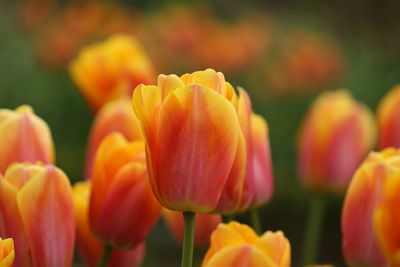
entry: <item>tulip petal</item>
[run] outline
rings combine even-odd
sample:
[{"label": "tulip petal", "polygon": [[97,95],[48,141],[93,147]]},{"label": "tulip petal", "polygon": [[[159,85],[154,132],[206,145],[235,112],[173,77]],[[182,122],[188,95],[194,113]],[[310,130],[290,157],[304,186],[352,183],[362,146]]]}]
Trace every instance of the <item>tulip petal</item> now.
[{"label": "tulip petal", "polygon": [[86,162],[85,178],[90,178],[92,174],[93,161],[98,148],[102,140],[109,134],[113,132],[121,132],[127,140],[132,141],[144,139],[139,121],[132,109],[130,100],[126,98],[122,98],[122,99],[110,102],[104,105],[97,113],[90,132],[88,150]]},{"label": "tulip petal", "polygon": [[400,204],[400,171],[398,171],[396,176],[389,177],[384,185],[384,195],[383,200],[375,212],[374,217],[374,224],[378,239],[380,241],[381,247],[385,253],[386,257],[390,262],[392,266],[400,266],[400,217],[398,216]]},{"label": "tulip petal", "polygon": [[125,248],[131,248],[142,242],[158,219],[161,212],[161,207],[153,195],[149,184],[145,163],[132,162],[124,166],[118,173],[111,184],[107,194],[105,195],[101,213],[95,221],[96,225],[94,228],[98,236],[111,238],[104,240],[107,243],[116,246],[120,244],[125,244]]},{"label": "tulip petal", "polygon": [[19,193],[17,198],[18,204],[25,230],[31,250],[33,265],[39,267],[66,267],[71,265],[74,245],[75,228],[74,211],[71,188],[68,179],[62,171],[52,166],[46,166],[42,173],[37,175],[27,182]]},{"label": "tulip petal", "polygon": [[25,233],[24,227],[21,216],[18,209],[17,198],[17,189],[5,179],[0,177],[0,235],[3,237],[8,237],[13,238],[15,247],[15,260],[14,262],[15,266],[31,266],[30,254],[29,247]]},{"label": "tulip petal", "polygon": [[274,183],[269,141],[268,138],[268,126],[266,121],[259,115],[253,114],[252,117],[252,137],[254,158],[253,159],[253,169],[255,192],[252,202],[251,207],[258,207],[266,203],[271,197],[273,190]]},{"label": "tulip petal", "polygon": [[161,74],[158,78],[158,85],[161,90],[163,99],[169,95],[172,91],[184,85],[183,81],[177,76],[173,74],[171,75],[165,75]]},{"label": "tulip petal", "polygon": [[236,245],[226,247],[222,249],[216,254],[207,262],[202,265],[204,267],[277,267],[279,266],[270,259],[262,252],[256,247],[246,244]]},{"label": "tulip petal", "polygon": [[224,98],[213,91],[198,85],[180,87],[168,95],[160,108],[157,129],[163,129],[162,133],[156,130],[156,145],[148,141],[148,150],[153,169],[151,171],[157,179],[153,181],[153,189],[159,197],[159,201],[167,208],[182,211],[194,210],[206,213],[215,209],[235,156],[238,139],[239,126],[236,113],[232,105]]},{"label": "tulip petal", "polygon": [[12,267],[13,265],[14,260],[15,256],[13,239],[9,238],[7,239],[3,239],[3,241],[0,237],[0,267]]},{"label": "tulip petal", "polygon": [[0,172],[4,172],[7,167],[14,162],[30,162],[35,163],[38,161],[45,163],[52,163],[54,160],[54,151],[51,134],[48,126],[43,120],[33,114],[30,107],[26,106],[21,106],[15,111],[14,115],[3,121],[0,125],[0,148]]},{"label": "tulip petal", "polygon": [[256,246],[260,249],[274,261],[278,266],[283,267],[289,267],[291,261],[290,256],[291,258],[291,253],[290,244],[281,231],[275,233],[268,231],[262,235],[259,240],[256,241]]},{"label": "tulip petal", "polygon": [[382,189],[383,183],[388,175],[389,170],[382,164],[368,164],[364,163],[354,176],[348,189],[344,203],[342,213],[342,246],[344,257],[349,265],[354,264],[364,265],[372,264],[375,266],[386,266],[386,262],[380,249],[373,231],[373,213],[382,196]]},{"label": "tulip petal", "polygon": [[242,133],[240,131],[238,142],[236,156],[222,193],[217,207],[216,212],[223,214],[228,214],[237,213],[246,209],[250,203],[251,199],[251,192],[249,184],[252,183],[246,177],[246,166],[247,162],[246,149],[246,144]]}]

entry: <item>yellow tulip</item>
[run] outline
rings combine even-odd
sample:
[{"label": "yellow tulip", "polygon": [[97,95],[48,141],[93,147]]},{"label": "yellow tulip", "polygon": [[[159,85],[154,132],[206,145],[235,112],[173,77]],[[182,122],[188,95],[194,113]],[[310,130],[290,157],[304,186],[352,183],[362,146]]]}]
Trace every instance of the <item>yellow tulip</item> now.
[{"label": "yellow tulip", "polygon": [[123,96],[130,96],[134,88],[139,84],[143,83],[145,84],[152,83],[154,79],[154,71],[151,63],[140,44],[133,37],[126,35],[114,35],[103,42],[94,44],[83,48],[76,59],[72,61],[69,68],[72,78],[86,99],[93,110],[97,110],[105,103],[110,100],[119,98]]},{"label": "yellow tulip", "polygon": [[290,244],[281,231],[275,232],[267,231],[259,237],[249,226],[235,222],[231,222],[228,224],[220,224],[217,229],[213,232],[211,239],[211,245],[202,263],[202,267],[233,267],[237,266],[258,267],[289,267],[291,260]]}]

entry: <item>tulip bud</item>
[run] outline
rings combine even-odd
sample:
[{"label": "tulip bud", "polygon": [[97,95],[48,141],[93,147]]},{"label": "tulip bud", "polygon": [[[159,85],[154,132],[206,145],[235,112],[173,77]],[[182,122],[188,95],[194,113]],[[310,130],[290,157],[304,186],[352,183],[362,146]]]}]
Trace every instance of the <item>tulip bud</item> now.
[{"label": "tulip bud", "polygon": [[90,178],[92,173],[93,161],[99,145],[104,138],[109,134],[113,132],[121,132],[128,141],[143,140],[143,135],[140,127],[140,123],[133,111],[130,100],[123,98],[105,104],[97,113],[90,132],[86,165],[85,177]]},{"label": "tulip bud", "polygon": [[400,151],[398,150],[397,156],[391,159],[394,165],[390,171],[390,177],[387,178],[383,186],[383,198],[375,212],[374,217],[374,222],[375,230],[379,244],[391,266],[400,266],[400,219],[399,215],[400,199]]},{"label": "tulip bud", "polygon": [[211,241],[211,245],[202,263],[202,267],[233,267],[238,266],[257,267],[266,266],[289,267],[291,254],[290,244],[281,231],[275,232],[267,231],[259,237],[249,226],[235,222],[231,222],[228,224],[220,224],[216,230],[212,234]]},{"label": "tulip bud", "polygon": [[126,35],[115,35],[102,42],[83,48],[78,57],[70,63],[70,72],[73,79],[93,110],[97,110],[105,103],[110,100],[119,98],[122,96],[130,96],[134,88],[139,84],[143,83],[147,84],[152,82],[154,78],[154,72],[151,63],[140,44],[132,37]]},{"label": "tulip bud", "polygon": [[15,267],[22,267],[29,266],[38,267],[71,266],[74,247],[74,239],[75,227],[72,194],[69,180],[61,170],[51,165],[14,164],[8,168],[3,178],[0,178],[0,236],[14,238],[15,248]]},{"label": "tulip bud", "polygon": [[372,114],[364,105],[355,101],[347,91],[341,90],[322,93],[317,99],[309,111],[301,127],[300,131],[298,149],[298,169],[300,177],[307,186],[313,189],[336,192],[345,190],[355,170],[372,146],[375,139],[375,133],[374,122]]},{"label": "tulip bud", "polygon": [[14,244],[13,239],[10,238],[6,239],[2,239],[0,236],[0,266],[3,267],[12,267],[13,265],[15,255],[14,248]]},{"label": "tulip bud", "polygon": [[[77,183],[73,186],[73,194],[75,207],[76,229],[76,236],[78,249],[87,264],[92,267],[97,266],[103,252],[104,246],[99,239],[97,239],[90,228],[89,221],[89,210],[90,188],[91,187],[90,180]],[[111,254],[107,266],[112,267],[118,267],[139,266],[144,256],[144,244],[139,244],[139,245],[129,250],[118,250],[114,249]]]},{"label": "tulip bud", "polygon": [[30,162],[34,163],[40,161],[46,164],[54,163],[54,151],[52,137],[48,125],[41,119],[34,114],[32,108],[29,106],[20,106],[14,111],[6,109],[0,109],[0,173],[3,173],[12,162]]},{"label": "tulip bud", "polygon": [[[196,247],[201,247],[208,246],[211,234],[216,228],[219,223],[221,223],[221,216],[218,214],[209,214],[197,213],[195,218],[194,241]],[[177,241],[181,244],[183,243],[184,231],[184,221],[183,216],[181,212],[172,211],[164,208],[163,212],[163,216],[168,227],[174,236]]]},{"label": "tulip bud", "polygon": [[398,115],[400,111],[400,86],[396,86],[388,93],[384,96],[379,105],[377,111],[377,115],[379,130],[379,148],[382,149],[389,147],[393,147],[400,148],[400,118]]},{"label": "tulip bud", "polygon": [[358,169],[352,179],[346,194],[342,212],[342,246],[344,257],[349,266],[372,266],[376,267],[383,266],[387,266],[387,262],[384,258],[381,250],[377,242],[373,227],[373,215],[377,206],[382,200],[383,193],[382,189],[385,182],[393,176],[400,175],[398,168],[400,165],[400,151],[391,148],[378,152],[371,152],[367,158]]},{"label": "tulip bud", "polygon": [[[172,210],[208,213],[216,209],[225,185],[232,168],[236,162],[241,165],[237,169],[245,169],[245,159],[246,153],[238,153],[242,136],[236,109],[237,103],[237,97],[231,85],[225,82],[223,74],[210,69],[183,75],[180,79],[175,75],[159,75],[158,86],[138,86],[133,93],[133,107],[142,125],[146,141],[147,163],[149,167],[150,180],[154,194],[163,206]],[[244,182],[243,176],[237,181]],[[236,171],[244,175],[243,170]],[[245,151],[242,144],[240,151]]]},{"label": "tulip bud", "polygon": [[94,163],[92,179],[92,189],[90,197],[90,224],[93,231],[104,243],[120,249],[127,249],[135,247],[143,241],[158,219],[161,212],[161,207],[155,198],[153,194],[149,183],[145,160],[144,143],[141,141],[129,142],[119,133],[112,133],[103,140],[98,149]]}]

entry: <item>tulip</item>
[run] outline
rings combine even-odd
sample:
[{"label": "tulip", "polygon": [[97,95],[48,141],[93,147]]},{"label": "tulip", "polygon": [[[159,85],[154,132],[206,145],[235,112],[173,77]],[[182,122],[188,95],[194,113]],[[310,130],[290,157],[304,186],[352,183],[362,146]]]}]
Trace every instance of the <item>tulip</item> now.
[{"label": "tulip", "polygon": [[3,267],[12,267],[15,255],[14,248],[14,244],[13,239],[10,238],[6,239],[2,239],[0,236],[0,266]]},{"label": "tulip", "polygon": [[[83,258],[88,265],[93,267],[97,265],[104,249],[104,244],[93,234],[89,224],[89,210],[90,188],[91,187],[90,180],[77,183],[73,186],[73,193],[75,209],[76,227],[76,236],[78,248]],[[118,267],[139,266],[144,255],[144,244],[139,244],[139,245],[129,250],[113,250],[110,256],[109,262],[107,266],[112,267]]]},{"label": "tulip", "polygon": [[202,263],[202,267],[232,267],[237,266],[260,267],[264,266],[277,267],[290,267],[290,244],[281,231],[273,232],[267,231],[259,237],[249,226],[235,222],[231,222],[228,224],[220,224],[217,229],[213,232],[211,239],[211,245]]},{"label": "tulip", "polygon": [[375,211],[374,216],[374,226],[378,241],[383,252],[390,264],[390,266],[400,266],[400,220],[399,216],[400,198],[400,152],[397,156],[392,158],[392,166],[387,171],[390,176],[386,178],[383,187],[383,195],[382,200]]},{"label": "tulip", "polygon": [[372,114],[367,107],[355,101],[347,91],[341,90],[322,93],[315,102],[307,114],[300,130],[298,150],[298,168],[301,179],[309,188],[327,191],[344,191],[346,188],[355,170],[372,146],[374,142],[375,135],[374,120]]},{"label": "tulip", "polygon": [[161,207],[152,193],[148,178],[145,160],[144,145],[142,141],[129,142],[119,133],[112,133],[104,139],[100,145],[95,158],[92,179],[92,189],[90,197],[89,219],[91,228],[96,235],[104,244],[121,249],[129,249],[138,245],[142,242],[159,218],[161,211]]},{"label": "tulip", "polygon": [[150,61],[140,45],[134,38],[127,35],[116,35],[111,37],[103,42],[91,45],[82,49],[77,58],[71,62],[69,69],[73,79],[93,110],[97,110],[105,103],[110,100],[118,98],[122,96],[130,96],[134,88],[141,83],[151,83],[154,78],[154,71]]},{"label": "tulip", "polygon": [[24,163],[26,164],[14,164],[8,168],[3,178],[0,178],[0,236],[14,238],[15,250],[15,258],[14,267],[20,267],[30,266],[37,267],[63,267],[71,266],[74,247],[74,237],[75,229],[73,203],[71,188],[68,178],[61,170],[54,166]]},{"label": "tulip", "polygon": [[[195,218],[195,222],[194,237],[195,246],[199,247],[203,247],[208,246],[211,234],[216,228],[219,223],[221,223],[221,216],[218,214],[208,214],[198,213]],[[171,232],[174,236],[177,241],[182,244],[184,235],[184,222],[183,218],[182,213],[165,209],[163,211],[163,216],[167,225]]]},{"label": "tulip", "polygon": [[182,267],[191,266],[193,251],[195,212],[206,213],[219,209],[224,191],[235,193],[243,189],[246,160],[246,150],[244,138],[240,126],[237,110],[238,106],[236,93],[231,85],[226,82],[222,73],[218,73],[211,69],[178,76],[174,75],[159,75],[157,86],[151,86],[139,85],[133,92],[133,107],[141,123],[146,142],[146,157],[152,189],[155,196],[164,207],[173,210],[184,212],[184,234]]},{"label": "tulip", "polygon": [[147,160],[150,171],[150,180],[154,194],[163,206],[171,210],[207,213],[215,210],[235,160],[244,163],[245,153],[237,155],[238,145],[241,133],[237,112],[235,108],[236,95],[231,85],[225,82],[223,74],[209,69],[191,74],[186,74],[179,78],[175,75],[159,75],[158,86],[147,86],[141,85],[136,88],[133,95],[133,106],[142,126],[146,140]]},{"label": "tulip", "polygon": [[398,115],[400,111],[400,86],[396,86],[388,93],[384,96],[379,105],[377,111],[377,115],[379,130],[379,140],[378,144],[380,149],[383,149],[387,147],[393,147],[400,148],[400,119]]},{"label": "tulip", "polygon": [[374,212],[376,208],[382,200],[383,192],[382,188],[386,181],[392,177],[400,175],[399,167],[400,151],[392,148],[388,148],[380,152],[371,152],[367,158],[357,170],[348,188],[345,199],[342,212],[342,248],[344,257],[349,266],[372,266],[376,267],[383,266],[387,266],[387,262],[385,259],[377,241],[373,226],[373,220]]},{"label": "tulip", "polygon": [[130,101],[124,98],[123,99],[115,100],[105,104],[97,113],[90,132],[87,156],[86,161],[86,166],[85,177],[90,178],[92,174],[93,163],[96,152],[102,140],[109,134],[113,132],[120,132],[128,141],[142,140],[143,136],[138,119],[134,113]]},{"label": "tulip", "polygon": [[6,109],[0,109],[0,173],[3,173],[12,162],[30,162],[34,163],[40,161],[46,164],[54,163],[54,151],[52,137],[48,125],[41,119],[34,114],[31,107],[23,105],[19,107],[14,111]]}]

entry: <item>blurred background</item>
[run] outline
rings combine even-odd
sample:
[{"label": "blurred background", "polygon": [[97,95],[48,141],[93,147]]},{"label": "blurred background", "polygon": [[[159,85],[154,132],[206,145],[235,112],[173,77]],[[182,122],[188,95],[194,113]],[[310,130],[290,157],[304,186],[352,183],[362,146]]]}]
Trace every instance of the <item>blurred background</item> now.
[{"label": "blurred background", "polygon": [[[227,80],[248,90],[253,102],[254,111],[265,117],[269,122],[275,181],[275,192],[273,198],[261,211],[264,229],[283,230],[291,242],[293,266],[299,266],[299,259],[303,244],[303,234],[309,195],[296,178],[296,132],[309,105],[319,92],[330,89],[347,88],[358,99],[374,110],[381,97],[399,81],[400,41],[400,2],[371,0],[335,1],[295,0],[269,1],[254,0],[164,1],[147,0],[128,1],[38,0],[10,1],[2,0],[0,4],[0,107],[13,109],[22,104],[29,104],[50,126],[56,146],[56,161],[73,182],[82,180],[88,133],[93,119],[93,114],[82,96],[74,85],[67,70],[70,60],[75,57],[82,46],[101,40],[114,33],[128,33],[134,35],[143,45],[158,73],[172,73],[181,74],[211,67],[224,73]],[[342,196],[329,203],[321,239],[319,262],[344,266],[341,251],[340,217]],[[180,249],[161,220],[149,236],[148,249],[153,256],[145,258],[144,266],[180,266]],[[204,250],[196,254],[198,266]]]}]

